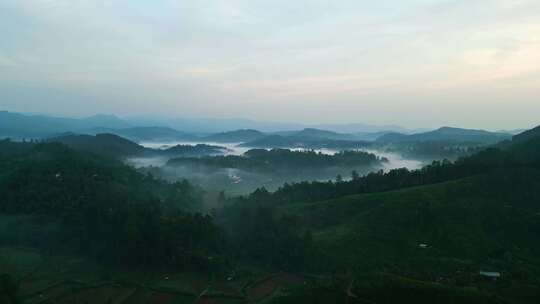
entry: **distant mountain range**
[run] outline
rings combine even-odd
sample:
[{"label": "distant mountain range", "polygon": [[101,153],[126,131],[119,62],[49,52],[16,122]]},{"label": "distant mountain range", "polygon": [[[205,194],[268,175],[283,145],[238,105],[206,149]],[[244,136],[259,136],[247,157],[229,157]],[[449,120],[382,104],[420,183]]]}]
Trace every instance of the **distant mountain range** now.
[{"label": "distant mountain range", "polygon": [[388,131],[404,133],[408,134],[418,130],[410,130],[403,127],[392,125],[384,125],[380,126],[360,123],[326,124],[311,124],[291,123],[269,122],[263,122],[246,119],[207,119],[201,118],[197,119],[189,118],[141,117],[129,117],[125,120],[133,125],[142,126],[166,126],[189,133],[201,134],[206,133],[206,134],[237,130],[242,129],[253,129],[268,133],[294,130],[311,129],[309,128],[327,130],[340,133],[370,133],[384,131]]},{"label": "distant mountain range", "polygon": [[68,132],[79,132],[93,128],[104,127],[117,129],[118,128],[126,128],[132,125],[112,115],[97,115],[82,119],[54,117],[41,115],[26,115],[4,111],[0,111],[0,137],[27,138],[41,138],[63,133]]},{"label": "distant mountain range", "polygon": [[[302,135],[312,136],[311,132],[318,129],[338,133],[370,133],[379,131],[410,133],[407,129],[395,126],[384,126],[380,127],[362,124],[325,125],[313,126],[291,123],[274,123],[258,122],[246,119],[180,119],[148,118],[127,118],[123,119],[113,115],[97,115],[85,118],[67,118],[42,115],[29,115],[4,111],[0,111],[0,137],[9,137],[18,139],[27,138],[42,138],[56,136],[68,132],[89,134],[112,133],[137,141],[156,140],[194,140],[208,136],[217,139],[221,137],[233,139],[234,134],[224,134],[220,136],[214,133],[226,133],[230,132],[241,133],[251,130],[252,135],[239,134],[239,137],[245,140],[254,140],[257,132],[263,133],[282,132],[299,133],[291,130],[304,130]],[[333,138],[337,135],[326,134]]]},{"label": "distant mountain range", "polygon": [[511,138],[512,135],[505,133],[491,132],[483,130],[464,129],[449,127],[443,127],[436,130],[427,132],[408,135],[399,133],[390,133],[383,135],[376,140],[377,142],[386,143],[411,142],[443,141],[452,142],[466,142],[481,143],[485,144],[494,143]]},{"label": "distant mountain range", "polygon": [[301,129],[305,127],[301,124],[291,123],[272,123],[258,122],[247,119],[211,119],[201,118],[197,119],[189,118],[175,118],[153,117],[129,117],[125,119],[133,125],[142,126],[165,126],[193,134],[207,135],[215,133],[239,130],[244,129],[255,129],[264,132],[269,132],[296,129]]},{"label": "distant mountain range", "polygon": [[[32,138],[36,139],[54,137],[67,133],[72,133],[94,135],[103,133],[114,134],[136,142],[152,141],[157,142],[201,142],[242,143],[254,147],[283,147],[298,146],[307,143],[312,146],[314,142],[320,141],[314,146],[321,146],[320,140],[328,141],[325,145],[335,146],[336,144],[354,146],[351,142],[366,141],[376,141],[381,143],[441,141],[470,142],[486,144],[494,143],[511,138],[511,134],[499,132],[445,127],[433,131],[410,134],[408,130],[395,126],[375,127],[363,124],[323,125],[325,129],[305,126],[300,124],[282,124],[260,123],[249,120],[224,119],[186,119],[164,120],[122,119],[112,115],[97,115],[82,119],[53,117],[41,115],[27,115],[2,111],[0,115],[0,138],[10,137],[15,139]],[[246,128],[230,129],[239,126],[251,126]],[[202,131],[219,130],[210,134]],[[338,128],[348,132],[337,132]],[[150,123],[155,123],[155,125],[146,125]],[[250,128],[256,126],[261,128]]]}]

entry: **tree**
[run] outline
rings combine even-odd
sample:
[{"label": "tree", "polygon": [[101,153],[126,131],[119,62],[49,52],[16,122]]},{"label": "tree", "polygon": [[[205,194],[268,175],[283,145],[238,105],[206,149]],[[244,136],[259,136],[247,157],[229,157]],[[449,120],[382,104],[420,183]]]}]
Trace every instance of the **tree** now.
[{"label": "tree", "polygon": [[14,280],[13,277],[8,274],[0,274],[0,302],[8,304],[15,304],[22,303],[18,295],[18,286]]},{"label": "tree", "polygon": [[220,205],[224,204],[226,201],[225,191],[221,190],[223,191],[220,191],[218,196],[217,201]]}]

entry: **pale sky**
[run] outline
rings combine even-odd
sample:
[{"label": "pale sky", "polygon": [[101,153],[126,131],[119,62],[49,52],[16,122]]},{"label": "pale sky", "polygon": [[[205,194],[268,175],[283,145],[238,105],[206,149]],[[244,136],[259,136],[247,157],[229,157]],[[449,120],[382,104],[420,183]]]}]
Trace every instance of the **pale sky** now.
[{"label": "pale sky", "polygon": [[0,110],[79,116],[107,113],[122,115],[152,114],[185,117],[248,118],[257,120],[311,123],[345,123],[396,124],[408,127],[433,127],[445,125],[495,129],[522,128],[540,124],[540,0],[534,0],[264,0],[0,0]]}]

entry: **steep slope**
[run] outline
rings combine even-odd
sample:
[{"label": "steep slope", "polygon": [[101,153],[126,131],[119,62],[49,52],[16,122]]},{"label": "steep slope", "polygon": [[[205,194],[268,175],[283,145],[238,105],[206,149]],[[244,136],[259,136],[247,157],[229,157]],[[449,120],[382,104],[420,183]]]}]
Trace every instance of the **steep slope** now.
[{"label": "steep slope", "polygon": [[532,139],[536,137],[540,137],[540,126],[538,126],[534,128],[523,132],[516,135],[512,137],[512,142],[516,143],[519,142],[524,142],[528,140]]}]

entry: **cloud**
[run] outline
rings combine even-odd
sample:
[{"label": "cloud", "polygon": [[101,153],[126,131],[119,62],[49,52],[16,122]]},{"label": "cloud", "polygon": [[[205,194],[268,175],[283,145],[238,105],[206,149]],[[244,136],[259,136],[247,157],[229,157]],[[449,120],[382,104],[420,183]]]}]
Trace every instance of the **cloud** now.
[{"label": "cloud", "polygon": [[[392,109],[422,118],[422,110],[436,103],[441,108],[453,107],[455,99],[473,101],[480,109],[506,96],[520,96],[517,106],[528,112],[538,109],[532,87],[537,84],[539,72],[540,2],[533,0],[446,0],[372,1],[284,0],[266,1],[258,0],[142,1],[120,0],[3,0],[0,4],[0,76],[4,93],[0,92],[0,99],[13,98],[20,88],[27,88],[24,95],[8,105],[14,110],[31,109],[38,106],[35,101],[45,91],[52,110],[75,114],[109,111],[178,113],[184,116],[245,116],[265,120],[302,118],[309,122],[330,119],[334,121],[366,119],[376,123],[401,123],[387,120]],[[322,114],[330,108],[335,108],[334,117]],[[313,112],[311,116],[301,112],[309,105]],[[355,110],[362,111],[363,117],[352,114]]]}]

